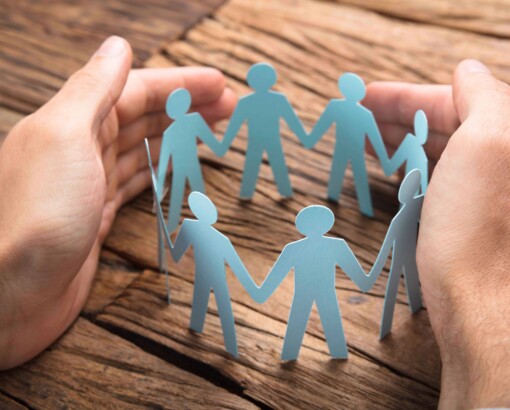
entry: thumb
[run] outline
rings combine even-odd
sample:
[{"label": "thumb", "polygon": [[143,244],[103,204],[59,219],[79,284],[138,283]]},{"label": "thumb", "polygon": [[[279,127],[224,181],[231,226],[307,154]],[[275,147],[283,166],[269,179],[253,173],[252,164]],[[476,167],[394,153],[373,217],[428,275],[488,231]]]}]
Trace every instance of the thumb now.
[{"label": "thumb", "polygon": [[510,103],[509,90],[509,86],[494,77],[486,66],[477,60],[463,60],[457,67],[455,71],[453,83],[453,95],[455,107],[461,122],[464,122],[467,117],[472,114],[480,114],[487,113],[487,110],[497,105]]},{"label": "thumb", "polygon": [[131,67],[132,55],[131,49],[127,41],[120,37],[112,36],[106,39],[90,59],[86,65],[71,76],[52,101],[58,108],[59,114],[76,122],[78,112],[79,118],[94,128],[99,126],[111,110],[118,99],[125,85]]}]

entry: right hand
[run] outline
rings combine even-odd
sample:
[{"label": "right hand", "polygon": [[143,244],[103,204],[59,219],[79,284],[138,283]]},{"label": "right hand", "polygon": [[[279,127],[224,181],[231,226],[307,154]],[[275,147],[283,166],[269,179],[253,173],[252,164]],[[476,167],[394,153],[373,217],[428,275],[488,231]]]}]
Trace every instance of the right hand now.
[{"label": "right hand", "polygon": [[509,275],[510,255],[510,87],[493,77],[487,68],[477,61],[468,60],[460,64],[455,72],[453,86],[430,86],[384,83],[370,85],[366,105],[375,111],[389,146],[396,147],[400,137],[411,127],[415,109],[423,109],[428,116],[431,133],[426,148],[433,173],[423,206],[417,252],[417,259],[421,283],[432,327],[439,346],[443,365],[440,407],[447,408],[500,407],[510,406],[510,369],[508,365],[510,354],[510,279]]}]

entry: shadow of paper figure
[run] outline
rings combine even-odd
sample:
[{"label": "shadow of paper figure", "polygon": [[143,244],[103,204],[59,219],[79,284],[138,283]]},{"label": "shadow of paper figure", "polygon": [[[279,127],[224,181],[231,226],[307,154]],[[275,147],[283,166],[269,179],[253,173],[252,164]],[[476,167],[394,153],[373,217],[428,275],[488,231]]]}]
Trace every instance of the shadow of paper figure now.
[{"label": "shadow of paper figure", "polygon": [[425,194],[428,186],[428,159],[424,147],[428,137],[428,127],[427,118],[425,114],[422,110],[418,110],[415,114],[414,121],[414,135],[408,133],[389,162],[387,171],[387,175],[391,175],[398,170],[402,164],[406,163],[405,174],[409,174],[414,169],[418,169],[421,173],[420,193]]},{"label": "shadow of paper figure", "polygon": [[289,197],[293,194],[281,142],[280,127],[280,122],[282,118],[303,143],[306,137],[306,133],[301,122],[297,116],[288,99],[284,94],[271,90],[277,79],[276,70],[268,63],[257,63],[250,68],[246,80],[254,92],[241,98],[238,103],[231,118],[223,139],[221,155],[224,155],[229,148],[243,123],[247,122],[248,132],[248,142],[240,195],[243,199],[250,199],[254,193],[262,160],[265,152],[273,172],[276,185],[280,194],[284,197]]},{"label": "shadow of paper figure", "polygon": [[356,258],[345,241],[341,239],[324,236],[332,227],[334,223],[334,215],[328,208],[321,206],[310,206],[301,210],[296,219],[296,229],[306,237],[286,245],[261,287],[255,299],[259,303],[264,302],[276,289],[290,271],[294,268],[295,284],[295,291],[292,303],[281,358],[285,360],[293,360],[297,359],[313,304],[316,304],[321,320],[331,356],[335,358],[347,358],[347,349],[337,297],[335,286],[335,277],[337,264],[352,279],[363,292],[371,288],[377,277],[367,276]]},{"label": "shadow of paper figure", "polygon": [[367,135],[386,172],[388,161],[388,156],[373,113],[359,103],[366,95],[366,88],[362,79],[354,73],[345,73],[339,78],[338,85],[344,99],[332,99],[327,106],[311,132],[305,145],[308,148],[312,148],[322,137],[333,124],[336,129],[336,140],[331,167],[328,189],[328,199],[337,202],[341,194],[346,168],[351,164],[360,211],[367,216],[373,217],[373,210],[365,158],[365,143]]},{"label": "shadow of paper figure", "polygon": [[391,250],[392,252],[392,261],[386,289],[380,333],[380,339],[384,338],[391,330],[399,282],[403,273],[410,310],[414,313],[422,309],[422,302],[418,272],[416,261],[416,252],[418,228],[423,202],[424,195],[416,196],[421,184],[421,172],[415,168],[404,179],[399,190],[398,198],[401,204],[401,208],[391,222],[385,238],[371,273],[378,277],[383,268]]},{"label": "shadow of paper figure", "polygon": [[[227,351],[234,356],[238,357],[238,351],[234,320],[229,291],[226,278],[226,264],[228,264],[233,272],[252,298],[258,290],[258,288],[243,264],[229,239],[218,231],[212,226],[217,220],[217,210],[211,200],[203,194],[198,192],[192,192],[189,196],[188,201],[190,209],[197,219],[193,220],[189,219],[184,220],[173,245],[164,221],[160,201],[156,201],[158,220],[162,228],[167,245],[175,262],[180,260],[189,247],[193,247],[195,263],[195,275],[190,328],[200,334],[203,330],[211,291],[214,292],[224,337],[224,341]],[[156,183],[149,151],[148,152],[152,176],[153,187]]]},{"label": "shadow of paper figure", "polygon": [[[181,88],[173,91],[169,96],[166,103],[166,111],[169,118],[173,120],[172,124],[164,131],[158,166],[157,190],[160,201],[162,200],[168,166],[171,159],[172,168],[169,212],[167,226],[170,233],[177,228],[180,218],[186,183],[188,182],[192,191],[205,192],[204,184],[197,149],[197,138],[203,141],[217,156],[221,146],[205,121],[199,113],[188,113],[191,103],[191,94],[186,90]],[[162,236],[162,231],[159,232],[158,261],[161,271],[165,268],[165,259]]]}]

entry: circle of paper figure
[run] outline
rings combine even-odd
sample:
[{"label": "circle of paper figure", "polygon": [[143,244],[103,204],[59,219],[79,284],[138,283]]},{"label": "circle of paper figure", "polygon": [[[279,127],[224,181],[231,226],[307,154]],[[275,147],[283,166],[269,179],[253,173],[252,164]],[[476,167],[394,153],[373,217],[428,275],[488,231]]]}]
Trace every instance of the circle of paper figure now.
[{"label": "circle of paper figure", "polygon": [[[197,332],[203,331],[211,291],[215,293],[227,351],[237,357],[238,351],[233,314],[225,272],[227,263],[254,300],[261,303],[268,299],[290,271],[294,271],[295,289],[282,351],[282,360],[297,359],[313,304],[317,306],[331,355],[336,358],[347,358],[347,349],[335,287],[336,266],[341,267],[363,292],[370,290],[380,274],[391,251],[393,255],[386,291],[380,335],[381,339],[390,332],[399,280],[403,273],[411,311],[416,313],[422,306],[416,259],[417,231],[423,198],[428,182],[428,166],[424,147],[428,134],[427,120],[424,111],[416,111],[414,122],[414,135],[409,133],[390,160],[387,154],[373,114],[359,103],[365,97],[366,89],[363,79],[352,73],[345,73],[339,78],[338,86],[344,98],[331,100],[308,136],[286,96],[271,89],[277,81],[276,71],[270,64],[261,63],[251,66],[246,80],[254,92],[241,98],[232,116],[223,140],[219,142],[199,113],[188,113],[192,102],[188,90],[178,89],[168,96],[166,112],[173,121],[164,133],[157,178],[154,174],[147,139],[146,143],[158,222],[160,268],[165,263],[164,240],[175,262],[179,261],[189,247],[194,247],[195,277],[190,328]],[[280,194],[285,197],[293,195],[280,138],[280,119],[285,120],[306,148],[312,148],[333,124],[337,130],[328,189],[328,198],[337,202],[341,193],[346,167],[351,164],[360,210],[371,217],[373,213],[364,154],[366,137],[370,140],[386,174],[390,175],[405,163],[407,175],[399,190],[400,209],[392,221],[373,267],[368,276],[344,240],[326,235],[334,224],[334,215],[328,208],[314,205],[305,208],[296,216],[296,228],[305,238],[287,244],[261,286],[257,286],[241,261],[229,239],[213,227],[218,217],[217,209],[209,198],[200,192],[205,192],[197,151],[197,137],[220,156],[224,155],[244,122],[248,125],[248,143],[240,197],[251,198],[254,192],[263,155],[267,155]],[[186,181],[193,191],[188,198],[190,209],[196,219],[184,219],[173,245],[169,233],[178,227]],[[171,159],[173,168],[168,223],[164,219],[160,203],[163,198],[167,167]],[[167,291],[169,299],[168,272]]]}]

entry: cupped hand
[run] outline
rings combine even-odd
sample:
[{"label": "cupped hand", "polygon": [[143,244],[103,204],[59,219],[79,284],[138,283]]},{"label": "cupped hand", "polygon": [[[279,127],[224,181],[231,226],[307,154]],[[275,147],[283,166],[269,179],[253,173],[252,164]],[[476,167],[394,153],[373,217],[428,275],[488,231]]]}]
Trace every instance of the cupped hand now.
[{"label": "cupped hand", "polygon": [[199,111],[211,126],[230,115],[237,99],[232,91],[226,88],[223,74],[212,68],[180,68],[131,70],[131,49],[126,41],[117,37],[110,37],[83,68],[70,77],[64,86],[48,103],[16,125],[6,138],[0,150],[0,226],[3,237],[0,246],[0,368],[9,368],[23,363],[36,355],[63,333],[80,312],[87,298],[96,270],[101,246],[112,225],[117,209],[150,186],[150,179],[143,139],[148,136],[154,160],[158,158],[162,132],[170,124],[164,109],[167,96],[174,88],[185,87],[191,92],[195,111]]},{"label": "cupped hand", "polygon": [[510,173],[510,87],[492,76],[488,69],[477,61],[467,60],[459,65],[454,76],[453,87],[378,83],[369,87],[368,104],[375,112],[389,146],[396,148],[400,138],[412,125],[412,118],[416,109],[423,109],[427,114],[432,131],[427,148],[429,158],[435,167],[425,199],[422,212],[417,254],[420,279],[432,327],[439,346],[443,365],[440,408],[510,407],[510,319],[510,280],[508,271],[510,264],[510,187],[508,182]]}]

